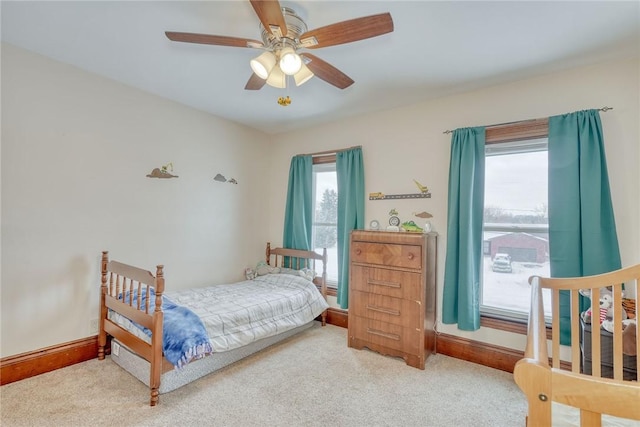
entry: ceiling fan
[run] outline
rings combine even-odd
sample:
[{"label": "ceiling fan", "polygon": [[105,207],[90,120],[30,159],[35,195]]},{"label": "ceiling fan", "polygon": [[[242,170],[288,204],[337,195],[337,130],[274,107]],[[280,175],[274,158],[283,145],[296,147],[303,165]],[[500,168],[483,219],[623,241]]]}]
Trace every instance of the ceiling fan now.
[{"label": "ceiling fan", "polygon": [[266,84],[278,88],[286,88],[287,77],[292,75],[297,87],[315,76],[340,89],[345,89],[355,82],[351,78],[333,66],[314,55],[302,50],[320,48],[348,43],[382,35],[394,31],[393,23],[390,13],[385,13],[357,18],[332,24],[309,31],[306,24],[293,9],[281,6],[277,0],[249,0],[260,21],[261,35],[262,41],[244,38],[224,36],[166,31],[166,36],[173,41],[236,47],[260,49],[265,51],[249,62],[253,73],[245,86],[245,90],[259,90]]}]

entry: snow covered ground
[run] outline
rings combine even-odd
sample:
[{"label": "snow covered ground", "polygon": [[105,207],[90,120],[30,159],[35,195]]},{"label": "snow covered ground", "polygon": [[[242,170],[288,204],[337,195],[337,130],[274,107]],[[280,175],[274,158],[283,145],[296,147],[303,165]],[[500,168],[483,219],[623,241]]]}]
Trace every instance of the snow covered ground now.
[{"label": "snow covered ground", "polygon": [[[493,272],[491,268],[491,260],[489,256],[485,256],[483,260],[483,305],[505,309],[529,312],[531,287],[528,282],[529,276],[535,275],[549,277],[549,262],[541,264],[518,262],[512,262],[512,273],[507,273]],[[550,315],[550,292],[545,292],[543,296],[545,308],[545,314]]]}]

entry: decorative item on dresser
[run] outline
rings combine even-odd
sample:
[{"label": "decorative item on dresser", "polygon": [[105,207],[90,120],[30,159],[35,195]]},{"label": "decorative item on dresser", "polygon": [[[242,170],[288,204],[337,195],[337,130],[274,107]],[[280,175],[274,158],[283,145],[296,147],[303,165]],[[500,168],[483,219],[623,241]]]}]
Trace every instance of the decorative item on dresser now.
[{"label": "decorative item on dresser", "polygon": [[436,322],[436,247],[437,233],[425,234],[354,230],[351,235],[350,248],[350,268],[348,326],[348,346],[359,350],[365,347],[382,354],[404,358],[406,364],[423,370],[426,358],[436,350],[435,320]]}]

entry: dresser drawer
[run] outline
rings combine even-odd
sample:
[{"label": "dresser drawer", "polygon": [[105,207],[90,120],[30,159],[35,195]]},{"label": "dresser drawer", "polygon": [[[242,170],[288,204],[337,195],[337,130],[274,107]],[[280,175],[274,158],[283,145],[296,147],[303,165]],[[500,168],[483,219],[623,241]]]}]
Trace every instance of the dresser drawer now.
[{"label": "dresser drawer", "polygon": [[420,328],[422,324],[421,317],[422,306],[419,301],[403,299],[365,292],[358,291],[354,291],[350,299],[351,303],[349,309],[356,316],[394,324],[407,327]]},{"label": "dresser drawer", "polygon": [[361,291],[399,298],[421,301],[422,299],[423,285],[421,273],[416,273],[355,265],[351,265],[350,276],[350,289],[353,291]]},{"label": "dresser drawer", "polygon": [[421,356],[424,350],[420,348],[423,342],[421,339],[421,329],[411,328],[407,328],[389,323],[360,317],[354,316],[352,321],[350,317],[349,332],[350,336],[356,339],[365,341],[409,354]]},{"label": "dresser drawer", "polygon": [[422,247],[415,245],[404,245],[353,241],[351,245],[351,262],[381,265],[406,268],[421,269],[422,263]]}]

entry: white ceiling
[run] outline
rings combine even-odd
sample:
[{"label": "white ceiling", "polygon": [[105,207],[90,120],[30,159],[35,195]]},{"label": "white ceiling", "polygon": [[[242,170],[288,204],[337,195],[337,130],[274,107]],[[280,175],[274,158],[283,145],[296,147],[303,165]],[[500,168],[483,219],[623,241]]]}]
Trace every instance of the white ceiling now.
[{"label": "white ceiling", "polygon": [[[354,18],[385,12],[391,12],[395,28],[393,33],[344,45],[317,49],[312,52],[350,76],[356,83],[342,91],[315,77],[303,86],[283,90],[265,86],[261,91],[245,91],[244,87],[251,73],[248,61],[259,54],[259,50],[171,42],[163,35],[166,30],[260,39],[259,21],[248,0],[229,1],[79,1],[67,2],[1,1],[1,41],[27,49],[152,93],[272,134],[306,127],[358,114],[397,107],[456,93],[601,61],[640,56],[640,2],[586,1],[527,2],[483,1],[281,1],[281,5],[294,8],[311,29]],[[284,95],[292,96],[292,105],[280,107],[275,100]]]}]

